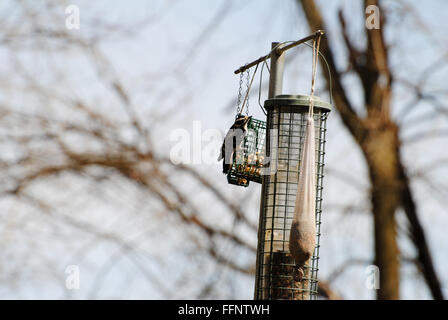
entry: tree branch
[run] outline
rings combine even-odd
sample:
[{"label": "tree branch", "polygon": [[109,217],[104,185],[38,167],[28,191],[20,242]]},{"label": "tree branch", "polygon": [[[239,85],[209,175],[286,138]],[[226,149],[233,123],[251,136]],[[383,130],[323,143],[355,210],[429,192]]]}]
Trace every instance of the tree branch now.
[{"label": "tree branch", "polygon": [[[328,63],[330,71],[333,76],[334,84],[333,96],[335,100],[335,106],[339,112],[345,125],[356,139],[360,141],[364,135],[364,129],[361,124],[362,124],[358,116],[353,108],[343,87],[342,88],[341,74],[337,69],[335,64],[334,55],[329,45],[327,38],[323,37],[321,40],[320,48]],[[305,13],[311,33],[320,29],[322,30],[326,29],[318,8],[313,0],[296,0],[301,5],[304,13]],[[329,84],[331,75],[324,73],[328,84]]]},{"label": "tree branch", "polygon": [[405,183],[402,193],[402,205],[410,224],[411,239],[416,247],[418,252],[417,262],[419,262],[423,276],[429,288],[434,299],[438,300],[442,300],[444,299],[439,279],[438,279],[432,259],[430,251],[423,228],[417,214],[417,209],[410,187],[409,180],[404,168],[403,166],[401,171],[402,179]]}]

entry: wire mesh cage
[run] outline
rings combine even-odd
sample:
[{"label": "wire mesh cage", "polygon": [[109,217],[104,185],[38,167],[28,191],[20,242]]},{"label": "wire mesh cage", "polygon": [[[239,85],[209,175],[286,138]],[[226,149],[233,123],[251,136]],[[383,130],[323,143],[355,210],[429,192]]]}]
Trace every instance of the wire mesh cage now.
[{"label": "wire mesh cage", "polygon": [[260,214],[260,224],[258,240],[257,269],[255,289],[255,299],[269,299],[302,300],[315,299],[317,295],[317,279],[321,217],[323,171],[325,150],[326,120],[332,106],[314,96],[314,116],[316,135],[316,208],[315,216],[316,220],[316,243],[314,254],[306,264],[303,278],[299,281],[295,275],[295,263],[289,252],[289,235],[294,212],[298,181],[301,155],[306,127],[306,121],[309,105],[309,96],[295,95],[280,95],[265,101],[265,106],[268,111],[267,119],[266,156],[270,161],[268,174],[264,175]]},{"label": "wire mesh cage", "polygon": [[242,148],[236,150],[231,167],[227,175],[228,183],[246,187],[249,185],[249,181],[253,181],[258,183],[262,183],[262,169],[264,165],[264,152],[265,154],[264,146],[266,134],[266,122],[252,118],[251,118],[248,124],[248,129],[244,137]]}]

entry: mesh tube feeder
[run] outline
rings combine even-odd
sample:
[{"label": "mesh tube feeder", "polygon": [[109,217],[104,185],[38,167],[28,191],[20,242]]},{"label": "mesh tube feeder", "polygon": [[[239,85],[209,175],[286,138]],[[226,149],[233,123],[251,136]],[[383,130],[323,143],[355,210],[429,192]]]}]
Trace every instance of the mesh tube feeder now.
[{"label": "mesh tube feeder", "polygon": [[301,154],[303,148],[310,97],[306,95],[279,95],[274,98],[264,101],[267,112],[266,142],[265,157],[270,160],[266,175],[261,176],[263,181],[259,226],[257,258],[255,292],[255,299],[271,299],[302,300],[315,299],[317,295],[317,279],[321,217],[324,160],[325,150],[326,121],[332,105],[314,96],[314,112],[316,159],[316,208],[315,212],[316,226],[316,244],[313,255],[305,265],[303,278],[299,280],[295,276],[295,265],[289,251],[289,234],[293,217],[298,183]]}]

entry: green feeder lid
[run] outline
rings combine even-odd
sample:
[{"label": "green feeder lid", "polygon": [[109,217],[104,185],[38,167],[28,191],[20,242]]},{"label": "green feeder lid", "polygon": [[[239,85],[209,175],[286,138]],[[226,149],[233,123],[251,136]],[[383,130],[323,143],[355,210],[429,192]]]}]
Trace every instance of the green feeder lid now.
[{"label": "green feeder lid", "polygon": [[[265,101],[264,105],[266,109],[276,106],[299,106],[308,108],[310,101],[310,95],[278,95],[273,98]],[[320,98],[315,95],[313,99],[314,101],[314,108],[318,108],[325,112],[330,112],[332,109],[332,105],[329,103],[324,101]]]}]

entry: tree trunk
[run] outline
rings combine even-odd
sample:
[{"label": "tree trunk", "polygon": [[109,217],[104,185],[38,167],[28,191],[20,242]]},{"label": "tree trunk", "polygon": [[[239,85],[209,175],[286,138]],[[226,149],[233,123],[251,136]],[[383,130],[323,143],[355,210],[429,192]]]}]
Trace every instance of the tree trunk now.
[{"label": "tree trunk", "polygon": [[374,222],[375,248],[375,263],[378,267],[380,272],[379,290],[377,292],[377,299],[384,300],[399,299],[399,269],[398,248],[396,238],[396,230],[395,213],[400,204],[400,181],[399,176],[400,172],[399,167],[398,139],[396,127],[392,124],[385,128],[378,130],[370,131],[361,146],[366,158],[369,169],[371,184],[371,199]]},{"label": "tree trunk", "polygon": [[[390,101],[392,90],[392,77],[388,63],[388,49],[383,35],[384,25],[384,15],[381,15],[381,29],[366,30],[367,48],[363,49],[356,48],[350,40],[343,15],[341,10],[339,16],[343,38],[349,55],[349,62],[353,70],[358,76],[362,84],[364,91],[366,118],[361,118],[354,109],[342,84],[342,75],[336,67],[334,56],[327,39],[323,38],[321,44],[321,50],[327,61],[334,80],[333,94],[336,108],[341,116],[344,125],[350,132],[362,150],[366,159],[370,174],[372,211],[374,219],[375,253],[375,262],[380,270],[380,288],[377,293],[377,299],[399,299],[399,264],[396,225],[394,214],[399,207],[403,208],[410,223],[411,239],[418,250],[417,263],[435,299],[443,299],[441,287],[432,259],[423,228],[418,218],[416,206],[405,169],[400,156],[399,128],[390,119]],[[311,31],[326,28],[319,9],[314,0],[296,0],[302,7]],[[379,0],[364,0],[364,7],[371,5],[380,6]],[[328,84],[331,76],[324,72]]]}]

